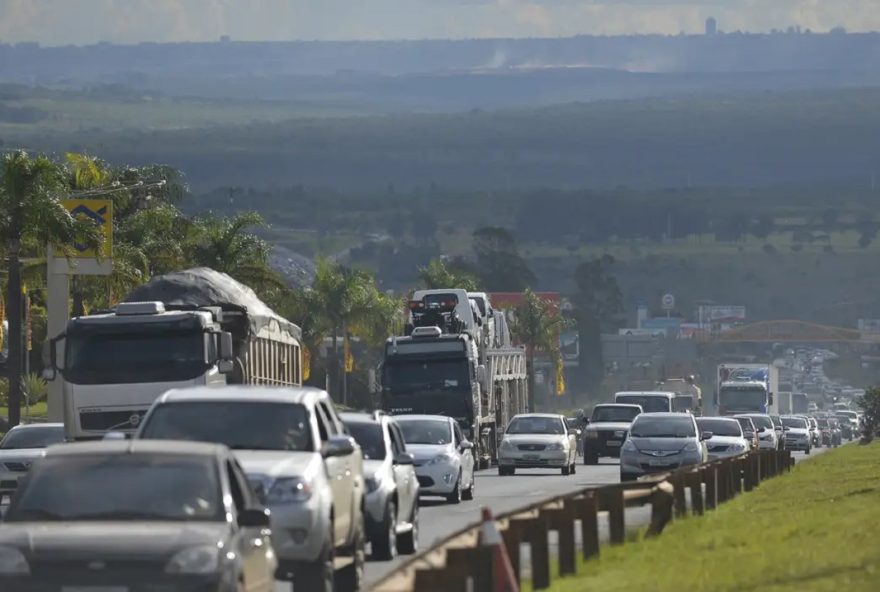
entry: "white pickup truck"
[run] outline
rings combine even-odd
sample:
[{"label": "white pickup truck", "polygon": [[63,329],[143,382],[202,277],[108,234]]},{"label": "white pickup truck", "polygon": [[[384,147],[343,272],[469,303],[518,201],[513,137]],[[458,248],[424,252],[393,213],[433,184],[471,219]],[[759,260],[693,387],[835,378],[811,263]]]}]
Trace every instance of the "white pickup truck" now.
[{"label": "white pickup truck", "polygon": [[365,560],[363,453],[340,420],[328,394],[321,390],[298,387],[268,388],[242,385],[217,388],[202,387],[170,391],[157,399],[145,417],[135,438],[209,441],[224,444],[231,448],[247,474],[253,488],[271,511],[272,541],[279,563],[278,578],[293,580],[295,589],[311,592],[353,591],[361,589]]}]

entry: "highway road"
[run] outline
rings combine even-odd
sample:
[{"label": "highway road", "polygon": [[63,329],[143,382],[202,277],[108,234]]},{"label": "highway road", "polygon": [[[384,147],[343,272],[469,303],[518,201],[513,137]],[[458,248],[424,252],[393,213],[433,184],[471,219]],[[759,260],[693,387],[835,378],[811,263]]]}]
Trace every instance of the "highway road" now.
[{"label": "highway road", "polygon": [[[616,460],[604,458],[598,466],[586,466],[578,463],[576,475],[562,476],[558,471],[534,470],[519,470],[514,477],[500,477],[495,469],[477,472],[477,489],[475,499],[456,505],[450,505],[440,498],[422,498],[421,503],[420,528],[420,550],[427,549],[436,540],[478,520],[481,508],[486,505],[495,513],[506,512],[539,500],[585,487],[593,487],[619,482],[619,466]],[[366,572],[367,586],[375,582],[394,567],[408,558],[404,556],[392,561],[368,561]],[[648,522],[651,513],[647,507],[639,511],[628,511],[628,526],[639,526]],[[290,592],[291,585],[279,583],[276,587],[276,592]],[[809,457],[799,452],[794,454],[797,463]],[[813,449],[813,455],[823,452],[828,449]],[[604,530],[604,521],[600,521],[600,530]],[[602,537],[607,533],[599,532]]]}]

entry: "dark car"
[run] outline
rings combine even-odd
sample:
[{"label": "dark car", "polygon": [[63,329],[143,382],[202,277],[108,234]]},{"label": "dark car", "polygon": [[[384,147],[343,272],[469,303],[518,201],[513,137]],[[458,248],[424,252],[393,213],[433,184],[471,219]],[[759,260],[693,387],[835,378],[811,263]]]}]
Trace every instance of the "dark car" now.
[{"label": "dark car", "polygon": [[827,417],[818,417],[817,422],[821,436],[823,446],[832,446],[835,444],[834,440],[835,440],[832,428]]},{"label": "dark car", "polygon": [[72,590],[139,590],[235,592],[273,590],[277,563],[270,540],[269,513],[257,500],[240,466],[226,447],[210,444],[170,441],[109,441],[53,446],[34,465],[17,492],[0,529],[0,590],[18,592]]},{"label": "dark car", "polygon": [[849,441],[856,437],[856,430],[850,417],[842,414],[836,414],[835,418],[838,422],[842,434],[842,438]]},{"label": "dark car", "polygon": [[601,404],[595,406],[583,434],[583,452],[585,465],[597,465],[600,457],[619,457],[621,447],[626,440],[629,429],[635,417],[642,413],[641,405],[621,404]]}]

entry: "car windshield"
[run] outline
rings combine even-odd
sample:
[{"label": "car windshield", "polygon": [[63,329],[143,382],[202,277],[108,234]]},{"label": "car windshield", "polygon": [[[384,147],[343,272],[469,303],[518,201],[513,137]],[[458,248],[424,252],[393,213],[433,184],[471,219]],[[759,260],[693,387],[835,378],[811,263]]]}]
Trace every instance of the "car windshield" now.
[{"label": "car windshield", "polygon": [[5,517],[5,522],[47,521],[221,521],[225,516],[217,468],[212,458],[182,454],[142,454],[132,454],[59,456],[46,458],[35,465],[21,489],[17,493]]},{"label": "car windshield", "polygon": [[606,407],[596,407],[593,411],[591,418],[591,423],[614,422],[631,422],[640,412],[639,408],[620,406],[610,406]]},{"label": "car windshield", "polygon": [[713,435],[718,436],[742,437],[743,433],[740,424],[736,421],[719,418],[697,418],[697,423],[698,427],[701,432],[712,432]]},{"label": "car windshield", "polygon": [[358,422],[346,422],[346,427],[351,435],[361,447],[363,453],[364,459],[371,460],[380,460],[386,458],[387,450],[382,427],[378,422]]},{"label": "car windshield", "polygon": [[818,426],[821,427],[828,427],[829,423],[827,419],[822,418],[817,420],[818,422]]},{"label": "car windshield", "polygon": [[773,424],[774,427],[781,427],[784,425],[783,424],[780,417],[778,416],[771,416],[771,420]]},{"label": "car windshield", "polygon": [[744,433],[750,433],[755,431],[755,427],[749,418],[738,417],[740,418],[735,418],[740,424]]},{"label": "car windshield", "polygon": [[15,429],[11,430],[0,442],[0,449],[29,449],[44,448],[54,444],[63,443],[65,438],[63,426],[40,426]]},{"label": "car windshield", "polygon": [[750,415],[749,417],[757,428],[761,429],[766,428],[773,429],[773,423],[769,416],[759,415]]},{"label": "car windshield", "polygon": [[560,435],[566,433],[562,422],[559,418],[549,417],[541,417],[533,416],[531,417],[518,417],[513,419],[509,425],[506,432],[508,434],[541,434]]},{"label": "car windshield", "polygon": [[792,417],[782,417],[783,426],[791,428],[804,429],[807,429],[806,420],[802,418]]},{"label": "car windshield", "polygon": [[146,439],[168,439],[213,442],[223,444],[233,449],[260,450],[312,451],[314,447],[308,412],[304,406],[299,404],[246,401],[193,401],[160,404],[147,416],[138,437]]},{"label": "car windshield", "polygon": [[617,395],[614,401],[621,404],[640,405],[645,413],[664,412],[672,411],[671,407],[670,398],[665,396],[654,396],[641,394],[637,395]]},{"label": "car windshield", "polygon": [[442,445],[450,443],[452,439],[451,431],[449,422],[445,420],[423,419],[407,419],[397,418],[398,424],[403,434],[405,443],[408,444],[423,444]]},{"label": "car windshield", "polygon": [[634,421],[630,431],[632,437],[661,438],[680,438],[695,437],[696,434],[693,420],[690,416],[678,417],[652,417],[645,415],[641,415]]}]

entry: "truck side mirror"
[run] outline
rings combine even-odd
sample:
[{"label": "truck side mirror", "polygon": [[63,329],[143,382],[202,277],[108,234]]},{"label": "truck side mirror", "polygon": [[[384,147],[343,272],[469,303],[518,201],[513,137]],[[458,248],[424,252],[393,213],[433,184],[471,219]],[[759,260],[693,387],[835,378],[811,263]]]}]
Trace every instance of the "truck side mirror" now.
[{"label": "truck side mirror", "polygon": [[231,333],[225,331],[219,333],[218,340],[219,360],[233,361],[234,359],[233,342]]}]

